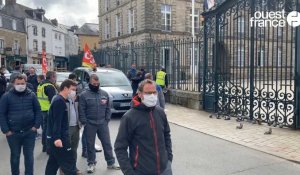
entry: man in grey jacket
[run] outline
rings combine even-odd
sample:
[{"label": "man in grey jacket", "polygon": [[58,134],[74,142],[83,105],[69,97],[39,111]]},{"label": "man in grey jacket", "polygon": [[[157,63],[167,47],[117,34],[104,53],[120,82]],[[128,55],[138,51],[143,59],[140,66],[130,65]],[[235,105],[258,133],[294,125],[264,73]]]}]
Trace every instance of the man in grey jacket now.
[{"label": "man in grey jacket", "polygon": [[95,74],[91,74],[90,79],[89,88],[82,92],[79,97],[79,114],[80,122],[85,126],[84,133],[87,138],[88,166],[87,172],[91,173],[95,172],[96,158],[95,147],[95,141],[96,133],[102,144],[104,152],[105,159],[107,163],[107,169],[114,169],[119,170],[120,168],[115,165],[115,159],[113,155],[113,151],[111,143],[109,130],[108,125],[111,115],[111,102],[107,93],[99,88],[100,86],[99,77]]}]

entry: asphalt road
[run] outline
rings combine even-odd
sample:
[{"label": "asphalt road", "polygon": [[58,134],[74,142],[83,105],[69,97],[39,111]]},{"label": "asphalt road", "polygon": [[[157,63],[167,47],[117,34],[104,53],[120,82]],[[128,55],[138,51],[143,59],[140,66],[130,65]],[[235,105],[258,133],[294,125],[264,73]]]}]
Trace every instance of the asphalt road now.
[{"label": "asphalt road", "polygon": [[[174,175],[281,175],[285,174],[292,175],[300,175],[300,165],[263,153],[235,144],[222,140],[194,131],[175,125],[171,124],[171,128],[173,144],[174,159],[172,165]],[[0,175],[10,175],[10,170],[9,155],[10,153],[5,136],[1,134],[0,139]],[[47,160],[47,155],[41,152],[41,140],[36,140],[35,157],[35,175],[43,175]],[[97,153],[97,160],[98,162],[96,172],[95,174],[108,175],[121,175],[122,171],[108,170],[106,168],[103,153]],[[112,141],[114,143],[119,124],[119,117],[114,117],[110,123],[110,126]],[[86,159],[79,157],[78,162],[78,168],[85,172],[86,169]],[[24,167],[22,158],[21,163],[21,175],[23,175]],[[78,149],[78,154],[81,155],[81,148]]]}]

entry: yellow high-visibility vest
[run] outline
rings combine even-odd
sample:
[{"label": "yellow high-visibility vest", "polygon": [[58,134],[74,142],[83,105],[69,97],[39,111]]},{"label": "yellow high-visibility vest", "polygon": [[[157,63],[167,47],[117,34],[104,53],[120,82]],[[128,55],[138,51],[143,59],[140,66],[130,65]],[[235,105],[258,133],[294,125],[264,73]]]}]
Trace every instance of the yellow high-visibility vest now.
[{"label": "yellow high-visibility vest", "polygon": [[56,89],[54,85],[50,83],[45,83],[43,84],[38,86],[37,91],[37,96],[39,103],[41,107],[41,111],[49,111],[51,102],[49,101],[48,97],[45,93],[44,89],[45,87],[51,85],[49,86],[53,86]]},{"label": "yellow high-visibility vest", "polygon": [[157,72],[156,77],[156,84],[160,85],[161,86],[165,86],[165,79],[166,73],[162,71],[158,71],[160,72]]}]

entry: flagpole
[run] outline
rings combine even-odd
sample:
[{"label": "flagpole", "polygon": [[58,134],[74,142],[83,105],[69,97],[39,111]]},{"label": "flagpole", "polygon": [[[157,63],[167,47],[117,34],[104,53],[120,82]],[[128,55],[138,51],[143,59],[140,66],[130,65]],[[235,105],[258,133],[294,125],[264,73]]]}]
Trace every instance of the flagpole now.
[{"label": "flagpole", "polygon": [[191,58],[192,65],[191,63],[192,69],[192,84],[194,88],[195,85],[195,40],[194,42],[195,38],[195,19],[194,14],[195,16],[195,0],[192,0],[192,60]]}]

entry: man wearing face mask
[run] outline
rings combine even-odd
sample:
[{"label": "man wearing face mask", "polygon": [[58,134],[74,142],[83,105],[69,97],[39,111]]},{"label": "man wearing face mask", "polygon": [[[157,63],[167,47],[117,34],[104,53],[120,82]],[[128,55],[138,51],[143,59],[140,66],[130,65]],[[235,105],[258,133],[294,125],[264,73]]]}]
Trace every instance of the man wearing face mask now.
[{"label": "man wearing face mask", "polygon": [[[173,158],[171,138],[170,133],[170,129],[166,115],[163,109],[156,105],[157,103],[157,94],[155,82],[147,79],[140,83],[138,90],[138,95],[133,98],[132,108],[122,117],[114,147],[115,147],[115,152],[122,171],[124,175],[152,174],[153,175],[172,175],[171,163]],[[129,154],[127,151],[129,147]]]},{"label": "man wearing face mask", "polygon": [[37,130],[40,126],[42,120],[42,116],[39,103],[35,94],[26,87],[26,83],[24,77],[20,74],[15,76],[13,81],[14,88],[2,96],[0,103],[0,125],[2,131],[6,136],[11,153],[10,164],[11,162],[11,174],[15,175],[19,175],[20,171],[19,167],[21,150],[23,150],[25,169],[25,175],[34,175],[34,152],[35,142]]},{"label": "man wearing face mask", "polygon": [[111,115],[111,102],[107,93],[99,88],[100,86],[99,78],[95,73],[90,76],[89,88],[80,94],[79,99],[79,110],[80,122],[85,125],[84,132],[87,142],[87,149],[88,157],[87,159],[88,163],[88,167],[87,172],[91,173],[95,172],[96,158],[95,147],[94,149],[95,144],[95,140],[96,134],[101,141],[103,148],[104,154],[108,169],[112,169],[119,170],[120,168],[115,165],[115,159],[113,155],[113,150],[111,144],[110,135],[108,125]]},{"label": "man wearing face mask", "polygon": [[[77,150],[79,142],[80,136],[80,132],[81,124],[79,121],[78,101],[76,94],[76,88],[74,89],[72,89],[70,93],[66,102],[67,106],[68,113],[69,129],[69,135],[71,147],[75,161],[77,161]],[[76,81],[72,79],[72,76],[69,76],[69,79],[73,80],[74,82]],[[70,75],[72,75],[71,73]]]},{"label": "man wearing face mask", "polygon": [[37,96],[40,104],[43,117],[42,130],[43,128],[42,137],[42,144],[43,146],[42,151],[45,152],[47,151],[46,140],[47,123],[48,113],[52,99],[57,94],[57,90],[55,85],[57,77],[56,74],[56,72],[52,71],[48,71],[46,74],[46,80],[40,83],[37,89]]},{"label": "man wearing face mask", "polygon": [[49,111],[48,121],[47,136],[47,142],[49,149],[49,157],[46,168],[45,175],[56,175],[59,168],[61,169],[64,174],[69,175],[77,175],[81,174],[76,167],[76,161],[74,157],[72,147],[70,141],[69,128],[70,130],[69,123],[69,119],[71,122],[71,118],[69,118],[68,109],[66,102],[68,102],[67,100],[75,97],[74,93],[76,92],[76,85],[77,85],[74,81],[67,79],[62,83],[60,87],[60,91],[59,95],[55,96],[51,104]]}]

